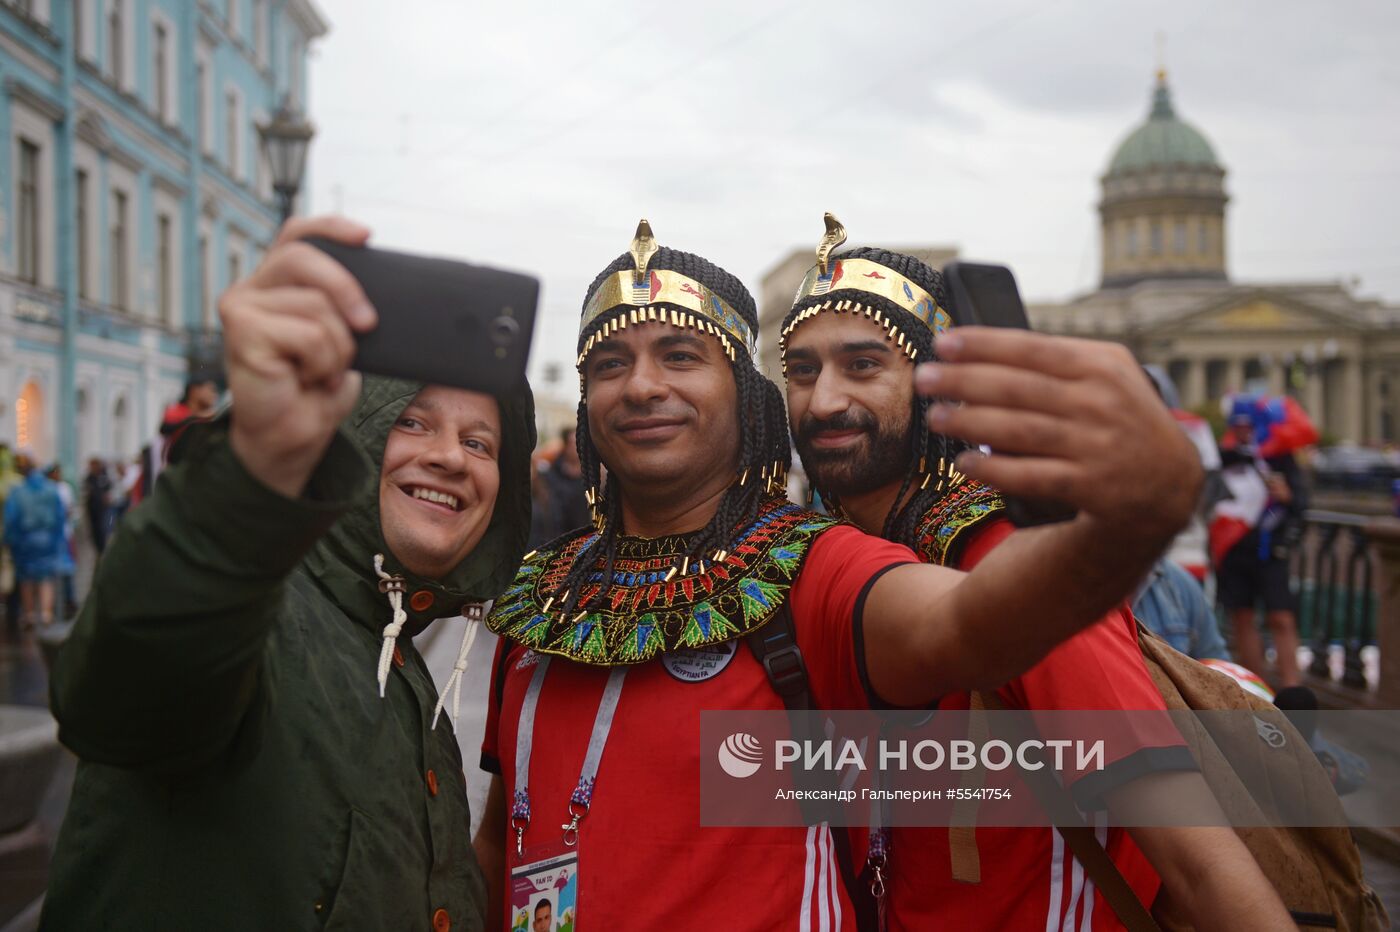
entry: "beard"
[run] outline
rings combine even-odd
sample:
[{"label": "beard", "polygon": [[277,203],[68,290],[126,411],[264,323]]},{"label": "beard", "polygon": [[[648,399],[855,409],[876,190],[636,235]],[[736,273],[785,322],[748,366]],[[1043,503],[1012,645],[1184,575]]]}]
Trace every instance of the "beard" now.
[{"label": "beard", "polygon": [[[896,421],[881,421],[869,412],[847,412],[823,420],[804,415],[793,440],[812,486],[825,495],[847,496],[874,491],[902,479],[911,467],[913,418],[912,412]],[[855,446],[841,450],[827,450],[814,448],[813,439],[818,432],[860,430],[865,435]]]}]

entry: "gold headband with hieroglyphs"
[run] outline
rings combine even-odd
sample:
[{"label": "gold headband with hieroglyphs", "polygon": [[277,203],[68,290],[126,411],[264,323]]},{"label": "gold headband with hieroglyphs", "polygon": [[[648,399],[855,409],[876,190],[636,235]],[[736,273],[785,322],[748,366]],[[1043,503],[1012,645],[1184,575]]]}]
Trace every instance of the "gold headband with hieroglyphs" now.
[{"label": "gold headband with hieroglyphs", "polygon": [[756,334],[744,318],[704,284],[673,270],[648,270],[649,262],[659,249],[647,219],[642,219],[629,249],[634,261],[634,269],[615,273],[604,280],[585,304],[580,325],[580,333],[602,316],[620,308],[625,311],[608,322],[586,342],[577,360],[580,367],[595,344],[626,325],[658,320],[680,327],[688,327],[710,333],[718,338],[731,360],[736,356],[735,342],[752,356],[756,350]]},{"label": "gold headband with hieroglyphs", "polygon": [[[640,283],[634,282],[634,271],[628,270],[613,274],[603,281],[585,306],[581,322],[581,331],[602,316],[618,308],[631,308],[604,329],[624,328],[628,325],[657,320],[709,332],[719,338],[730,357],[734,357],[733,343],[752,355],[755,350],[754,334],[749,324],[723,300],[702,283],[680,273],[669,270],[651,270]],[[604,332],[600,331],[588,341],[579,358],[580,363]]]},{"label": "gold headband with hieroglyphs", "polygon": [[794,298],[794,306],[800,305],[810,298],[822,296],[834,291],[858,291],[884,298],[912,314],[936,334],[951,328],[951,318],[924,289],[909,279],[888,267],[867,259],[846,259],[833,261],[825,275],[814,266],[808,273]]}]

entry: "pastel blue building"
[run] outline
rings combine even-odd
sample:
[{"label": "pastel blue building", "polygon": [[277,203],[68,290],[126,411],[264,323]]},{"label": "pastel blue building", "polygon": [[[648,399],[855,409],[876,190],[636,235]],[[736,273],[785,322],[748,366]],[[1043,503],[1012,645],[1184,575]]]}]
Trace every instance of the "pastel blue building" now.
[{"label": "pastel blue building", "polygon": [[191,364],[217,348],[216,296],[254,266],[275,232],[279,214],[255,127],[287,100],[298,108],[305,99],[308,45],[327,33],[328,23],[310,0],[0,0],[0,439],[73,468],[91,455],[130,458],[155,435],[163,407],[178,398]]}]

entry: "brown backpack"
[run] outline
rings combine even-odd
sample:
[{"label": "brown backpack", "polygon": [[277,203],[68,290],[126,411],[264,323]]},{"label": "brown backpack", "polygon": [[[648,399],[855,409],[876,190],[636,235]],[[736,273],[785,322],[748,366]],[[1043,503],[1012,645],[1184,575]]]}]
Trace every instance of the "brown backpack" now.
[{"label": "brown backpack", "polygon": [[[1297,800],[1300,787],[1310,813],[1332,813],[1331,821],[1343,826],[1346,818],[1329,778],[1304,739],[1271,703],[1248,693],[1232,680],[1180,653],[1139,623],[1138,640],[1146,666],[1168,710],[1218,711],[1235,710],[1261,712],[1283,737],[1264,752],[1254,721],[1235,716],[1192,717],[1193,734],[1183,735],[1197,756],[1203,778],[1228,812],[1256,811],[1260,823],[1280,819],[1281,802],[1269,793],[1270,786],[1289,786],[1288,799]],[[1236,830],[1301,930],[1321,928],[1355,932],[1383,932],[1390,928],[1388,916],[1376,893],[1364,882],[1359,853],[1349,829],[1341,827],[1241,827]],[[1088,826],[1064,826],[1057,830],[1127,929],[1136,932],[1192,930],[1181,910],[1163,890],[1149,915]],[[954,878],[970,880],[978,874],[977,855],[967,812],[951,832]],[[1021,776],[1042,805],[1054,812],[1065,812],[1069,795],[1047,770],[1021,772]],[[1003,709],[995,694],[973,694],[974,723],[981,708]],[[981,778],[972,772],[964,777],[975,781]]]},{"label": "brown backpack", "polygon": [[[1344,826],[1347,820],[1328,776],[1305,740],[1272,704],[1243,690],[1237,683],[1180,653],[1139,623],[1138,639],[1146,665],[1169,710],[1248,710],[1268,714],[1270,723],[1282,729],[1290,755],[1257,752],[1263,745],[1256,735],[1229,734],[1240,727],[1254,729],[1254,724],[1232,715],[1193,719],[1197,734],[1185,736],[1196,752],[1203,777],[1216,796],[1231,808],[1251,801],[1263,815],[1278,815],[1278,801],[1266,795],[1269,786],[1286,785],[1295,798],[1300,786],[1311,812],[1332,811],[1336,826]],[[1364,881],[1359,852],[1349,829],[1343,827],[1240,827],[1236,831],[1301,928],[1327,928],[1355,932],[1376,932],[1390,928],[1387,914],[1376,893]],[[1170,930],[1191,928],[1165,894],[1153,906],[1160,927]]]}]

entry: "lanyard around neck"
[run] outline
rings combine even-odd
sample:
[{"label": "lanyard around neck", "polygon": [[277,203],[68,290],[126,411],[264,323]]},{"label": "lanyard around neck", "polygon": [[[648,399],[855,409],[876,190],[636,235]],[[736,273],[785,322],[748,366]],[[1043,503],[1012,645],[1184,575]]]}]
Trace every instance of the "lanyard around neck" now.
[{"label": "lanyard around neck", "polygon": [[[588,813],[603,751],[610,733],[627,668],[617,667],[611,671],[596,713],[578,783],[567,804],[571,821],[562,825],[566,845],[577,845],[579,823]],[[531,817],[531,805],[529,793],[529,777],[535,722],[539,698],[550,662],[551,657],[540,655],[522,703],[516,741],[516,782],[510,823],[516,834],[517,856],[523,854],[523,836]]]}]

